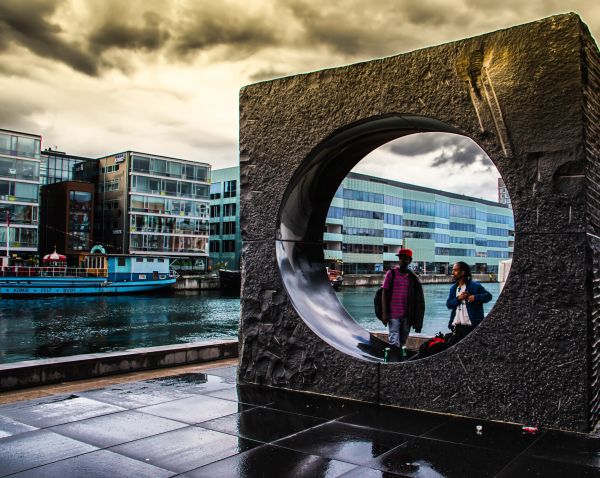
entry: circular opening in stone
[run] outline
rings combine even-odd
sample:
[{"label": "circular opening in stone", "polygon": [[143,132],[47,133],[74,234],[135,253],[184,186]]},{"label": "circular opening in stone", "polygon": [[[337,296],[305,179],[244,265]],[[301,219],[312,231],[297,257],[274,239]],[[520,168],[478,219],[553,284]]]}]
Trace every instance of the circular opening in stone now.
[{"label": "circular opening in stone", "polygon": [[[492,260],[483,260],[482,251],[488,251],[481,241],[494,238],[488,235],[487,227],[498,224],[503,231],[502,242],[509,242],[512,220],[491,216],[484,221],[483,215],[498,213],[492,200],[478,209],[470,198],[460,196],[477,193],[475,185],[464,185],[461,192],[433,192],[432,174],[427,174],[427,185],[417,184],[411,189],[405,186],[414,175],[406,174],[410,170],[427,170],[433,159],[438,166],[461,167],[455,163],[481,161],[481,166],[490,167],[491,161],[475,143],[456,129],[434,119],[401,115],[389,115],[354,124],[339,131],[317,146],[305,160],[290,183],[280,210],[280,225],[277,241],[277,257],[284,284],[295,309],[308,326],[325,341],[340,351],[369,361],[398,360],[401,352],[375,331],[385,328],[375,317],[373,299],[378,285],[383,281],[383,272],[396,262],[395,252],[402,246],[413,249],[412,267],[422,281],[428,282],[434,271],[447,281],[434,292],[426,290],[428,285],[423,286],[428,305],[441,302],[444,307],[451,284],[447,282],[453,263],[460,259],[473,266],[474,272],[497,275],[498,262],[510,254],[511,247],[490,247],[490,251],[500,250]],[[431,312],[425,315],[422,332],[430,335],[445,322],[446,333],[450,310]],[[345,284],[358,280],[373,284],[352,295],[348,286],[341,286],[342,292],[335,292],[332,282],[336,273],[326,274],[326,267],[329,271],[342,270]],[[356,170],[374,177],[348,175],[359,162],[369,156]],[[429,162],[425,154],[416,154],[415,146],[429,152]],[[400,170],[404,163],[404,174],[390,175],[391,169]],[[460,249],[466,254],[450,256],[452,249]],[[411,338],[410,348],[414,350],[417,342]],[[362,257],[370,256],[368,262],[358,262]],[[479,231],[480,247],[475,243]],[[378,164],[384,173],[377,174]],[[433,150],[442,153],[432,157]],[[371,212],[372,218],[361,217]]]}]

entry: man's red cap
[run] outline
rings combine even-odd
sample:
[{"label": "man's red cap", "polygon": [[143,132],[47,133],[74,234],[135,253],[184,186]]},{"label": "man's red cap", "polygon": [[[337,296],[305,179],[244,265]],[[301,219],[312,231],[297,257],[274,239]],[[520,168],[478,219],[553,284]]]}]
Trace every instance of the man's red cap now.
[{"label": "man's red cap", "polygon": [[408,256],[412,259],[413,252],[412,251],[412,250],[404,248],[402,248],[398,250],[397,256],[403,255],[407,255]]}]

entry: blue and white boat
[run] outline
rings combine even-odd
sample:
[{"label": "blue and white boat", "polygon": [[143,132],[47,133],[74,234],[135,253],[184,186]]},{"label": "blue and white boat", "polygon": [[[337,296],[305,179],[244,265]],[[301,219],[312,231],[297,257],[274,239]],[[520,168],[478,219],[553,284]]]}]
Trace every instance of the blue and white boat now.
[{"label": "blue and white boat", "polygon": [[80,256],[80,267],[66,267],[66,257],[55,252],[44,257],[44,263],[50,265],[42,267],[26,267],[16,266],[0,268],[0,297],[62,296],[75,295],[122,294],[143,293],[171,286],[176,280],[174,273],[170,270],[168,257],[120,255],[88,254]]}]

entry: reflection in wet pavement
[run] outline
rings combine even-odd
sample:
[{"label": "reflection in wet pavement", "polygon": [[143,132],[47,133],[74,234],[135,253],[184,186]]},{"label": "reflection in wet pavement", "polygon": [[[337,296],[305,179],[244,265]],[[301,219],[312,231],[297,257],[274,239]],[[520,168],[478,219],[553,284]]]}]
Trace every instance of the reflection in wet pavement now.
[{"label": "reflection in wet pavement", "polygon": [[44,477],[91,476],[213,477],[296,476],[317,477],[449,477],[600,476],[600,441],[593,437],[547,430],[529,434],[519,426],[374,405],[271,388],[235,384],[235,367],[222,367],[206,373],[190,373],[115,385],[87,391],[7,404],[0,407],[0,476]]}]

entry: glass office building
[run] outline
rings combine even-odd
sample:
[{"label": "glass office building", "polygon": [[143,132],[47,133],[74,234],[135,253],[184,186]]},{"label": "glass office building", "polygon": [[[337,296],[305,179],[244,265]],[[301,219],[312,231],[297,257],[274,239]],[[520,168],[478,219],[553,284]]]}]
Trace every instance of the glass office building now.
[{"label": "glass office building", "polygon": [[239,166],[212,171],[212,179],[210,193],[210,255],[213,269],[222,268],[233,270],[240,270],[241,246],[241,237],[239,223],[240,198],[239,193]]},{"label": "glass office building", "polygon": [[454,262],[463,261],[469,264],[476,273],[497,273],[499,261],[512,257],[514,241],[514,224],[512,210],[505,204],[350,172],[339,187],[329,209],[324,231],[324,247],[326,261],[331,268],[342,268],[347,273],[379,273],[397,263],[396,251],[402,246],[413,249],[413,267],[423,273],[448,274]]},{"label": "glass office building", "polygon": [[97,195],[96,238],[112,252],[145,255],[164,255],[193,260],[200,267],[206,267],[208,252],[210,168],[208,164],[136,152],[129,151],[100,158]]},{"label": "glass office building", "polygon": [[[2,251],[1,255],[6,255],[7,229],[9,230],[9,252],[13,259],[17,257],[24,260],[33,259],[37,256],[40,172],[40,152],[41,136],[0,129],[0,247]],[[11,226],[7,228],[7,216]]]}]

